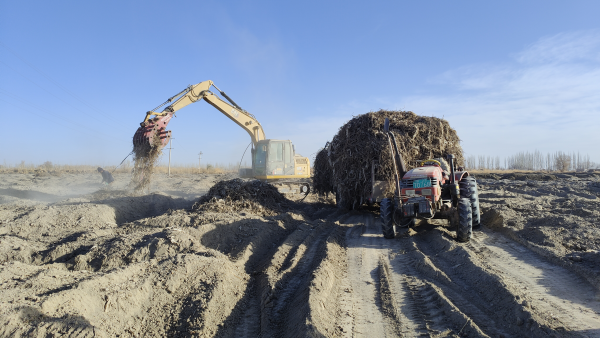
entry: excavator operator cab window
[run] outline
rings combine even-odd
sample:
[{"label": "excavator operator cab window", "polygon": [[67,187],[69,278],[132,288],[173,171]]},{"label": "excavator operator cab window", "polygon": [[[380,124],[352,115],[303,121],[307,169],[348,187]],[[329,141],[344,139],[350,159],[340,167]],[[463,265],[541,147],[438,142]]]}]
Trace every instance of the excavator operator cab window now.
[{"label": "excavator operator cab window", "polygon": [[[292,158],[290,148],[290,144],[291,143],[288,142],[284,143],[284,163],[287,165],[291,164],[292,160]],[[293,167],[293,164],[292,165]]]},{"label": "excavator operator cab window", "polygon": [[282,162],[283,160],[283,143],[281,142],[271,142],[268,157],[268,161],[271,162]]},{"label": "excavator operator cab window", "polygon": [[255,152],[255,164],[264,166],[266,161],[267,149],[267,145],[262,145],[258,146]]}]

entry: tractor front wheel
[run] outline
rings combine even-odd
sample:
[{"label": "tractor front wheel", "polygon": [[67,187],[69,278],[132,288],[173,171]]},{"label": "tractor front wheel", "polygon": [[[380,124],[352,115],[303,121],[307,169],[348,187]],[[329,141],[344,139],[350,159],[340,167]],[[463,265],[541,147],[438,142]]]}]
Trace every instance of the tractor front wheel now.
[{"label": "tractor front wheel", "polygon": [[457,241],[462,242],[468,242],[472,235],[472,214],[471,203],[468,198],[460,198],[458,202],[458,224],[456,234],[457,232]]},{"label": "tractor front wheel", "polygon": [[380,204],[380,215],[382,222],[382,231],[385,239],[393,239],[395,236],[395,232],[393,219],[394,207],[394,200],[387,198],[383,198]]},{"label": "tractor front wheel", "polygon": [[459,181],[460,192],[460,196],[469,199],[471,203],[472,215],[472,224],[473,228],[478,228],[480,225],[480,211],[478,194],[477,183],[474,177],[468,176]]}]

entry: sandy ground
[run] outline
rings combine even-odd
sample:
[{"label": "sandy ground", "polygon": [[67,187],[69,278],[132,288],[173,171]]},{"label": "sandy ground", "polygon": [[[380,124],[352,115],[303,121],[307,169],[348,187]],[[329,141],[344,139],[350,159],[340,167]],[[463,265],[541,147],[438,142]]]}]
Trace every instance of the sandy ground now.
[{"label": "sandy ground", "polygon": [[459,244],[445,222],[421,223],[390,241],[382,238],[377,208],[348,212],[338,211],[332,201],[312,195],[275,216],[248,211],[198,212],[190,207],[218,181],[232,179],[232,175],[207,175],[157,176],[148,192],[135,196],[126,191],[129,175],[117,175],[113,188],[102,188],[98,174],[74,174],[37,176],[30,174],[2,174],[0,185],[0,336],[55,337],[307,337],[600,337],[600,176],[592,174],[538,175],[483,175],[478,178],[484,225],[467,244]]}]

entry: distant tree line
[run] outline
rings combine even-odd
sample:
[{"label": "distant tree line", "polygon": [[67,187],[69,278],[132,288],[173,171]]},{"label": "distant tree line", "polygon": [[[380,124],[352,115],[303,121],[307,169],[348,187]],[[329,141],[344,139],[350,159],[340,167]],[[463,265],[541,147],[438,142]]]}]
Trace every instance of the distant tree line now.
[{"label": "distant tree line", "polygon": [[507,157],[502,160],[499,156],[473,155],[467,156],[465,160],[466,168],[470,169],[491,170],[536,170],[559,171],[573,171],[600,168],[600,166],[591,160],[589,155],[582,155],[578,152],[569,153],[560,151],[553,153],[544,154],[537,150],[533,152],[520,152],[512,156]]}]

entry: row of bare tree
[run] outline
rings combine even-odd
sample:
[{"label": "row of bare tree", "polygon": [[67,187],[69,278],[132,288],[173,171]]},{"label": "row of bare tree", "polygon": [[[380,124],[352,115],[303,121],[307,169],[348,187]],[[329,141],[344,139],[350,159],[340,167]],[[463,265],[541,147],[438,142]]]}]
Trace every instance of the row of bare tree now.
[{"label": "row of bare tree", "polygon": [[477,156],[473,155],[465,157],[465,164],[468,169],[503,170],[537,170],[560,171],[570,171],[600,168],[600,166],[591,160],[589,155],[582,155],[578,152],[569,153],[560,151],[553,153],[544,154],[537,150],[533,152],[521,152],[503,159],[498,156],[497,157],[482,155]]}]

